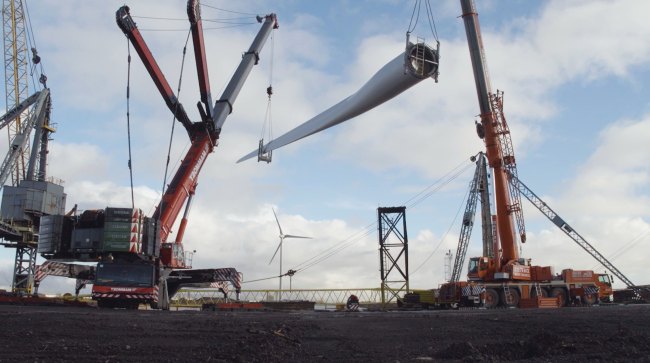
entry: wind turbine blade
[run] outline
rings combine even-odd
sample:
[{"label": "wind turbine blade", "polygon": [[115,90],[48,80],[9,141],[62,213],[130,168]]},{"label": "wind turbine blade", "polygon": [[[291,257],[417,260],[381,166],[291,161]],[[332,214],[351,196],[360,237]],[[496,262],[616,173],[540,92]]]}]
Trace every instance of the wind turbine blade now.
[{"label": "wind turbine blade", "polygon": [[282,237],[283,233],[281,226],[277,217],[277,215],[274,210],[274,208],[272,208],[273,213],[276,221],[279,228],[280,234]]},{"label": "wind turbine blade", "polygon": [[[389,100],[428,77],[437,77],[438,63],[438,52],[422,43],[416,44],[409,43],[407,50],[389,62],[382,68],[366,83],[356,92],[328,109],[279,137],[271,141],[263,147],[263,152],[269,152],[346,121],[366,112]],[[256,149],[238,160],[238,163],[258,155],[259,150]]]},{"label": "wind turbine blade", "polygon": [[282,244],[282,240],[281,238],[280,242],[273,255],[269,262],[270,265],[271,263],[279,250]]},{"label": "wind turbine blade", "polygon": [[312,239],[312,237],[299,236],[295,235],[285,235],[282,237],[287,238],[297,238],[308,239]]}]

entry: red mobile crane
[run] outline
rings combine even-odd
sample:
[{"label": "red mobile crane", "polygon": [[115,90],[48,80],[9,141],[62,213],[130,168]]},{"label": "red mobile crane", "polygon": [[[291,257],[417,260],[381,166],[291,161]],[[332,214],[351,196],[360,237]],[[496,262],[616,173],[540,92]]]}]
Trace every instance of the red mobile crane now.
[{"label": "red mobile crane", "polygon": [[[191,269],[191,253],[184,253],[182,241],[192,200],[196,189],[198,176],[208,156],[217,145],[221,130],[227,116],[232,112],[234,103],[253,66],[259,62],[259,53],[273,29],[279,28],[276,15],[270,14],[256,19],[263,25],[243,58],[219,100],[212,104],[199,1],[189,0],[187,5],[199,81],[200,101],[197,105],[202,120],[193,123],[167,81],[129,13],[129,6],[123,6],[116,11],[117,23],[136,50],[164,100],[176,119],[185,127],[191,141],[191,145],[151,218],[143,216],[138,208],[110,208],[86,211],[79,216],[57,216],[45,221],[46,229],[61,237],[43,236],[45,240],[59,240],[57,247],[46,250],[44,255],[53,259],[100,260],[96,267],[92,295],[100,307],[113,307],[136,308],[142,303],[149,303],[155,308],[167,309],[170,297],[182,286],[208,286],[215,283],[225,290],[229,281],[239,293],[241,280],[240,274],[233,268],[207,269]],[[185,209],[174,241],[167,241],[172,228],[184,205]]]},{"label": "red mobile crane", "polygon": [[[198,0],[188,0],[187,10],[191,28],[201,99],[197,105],[202,121],[192,122],[176,97],[157,64],[129,13],[129,9],[126,5],[117,10],[116,17],[118,25],[133,45],[170,110],[186,129],[191,141],[191,145],[183,161],[164,194],[161,201],[151,218],[153,222],[145,225],[145,234],[148,226],[153,226],[153,246],[160,244],[159,257],[154,247],[154,258],[138,261],[127,255],[118,261],[98,263],[92,297],[101,305],[111,306],[117,304],[132,306],[136,303],[128,303],[135,290],[142,293],[137,302],[149,302],[166,308],[167,301],[182,285],[230,281],[239,291],[240,285],[240,275],[233,269],[177,270],[189,268],[183,248],[182,241],[192,200],[196,189],[198,176],[207,157],[217,145],[221,130],[226,118],[232,111],[234,103],[254,64],[258,64],[260,51],[273,29],[279,27],[274,13],[257,19],[263,25],[219,100],[213,106],[210,89],[199,4]],[[145,289],[125,290],[122,281],[114,278],[115,272],[122,273],[127,270],[128,281],[143,267],[153,270],[153,280]],[[182,208],[185,203],[185,209],[174,243],[167,240],[172,227]]]}]

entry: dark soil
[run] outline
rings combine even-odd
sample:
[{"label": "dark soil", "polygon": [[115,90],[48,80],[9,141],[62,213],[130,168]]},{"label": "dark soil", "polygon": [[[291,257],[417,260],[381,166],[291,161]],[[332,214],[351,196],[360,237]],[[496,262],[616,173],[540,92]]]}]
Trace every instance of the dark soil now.
[{"label": "dark soil", "polygon": [[650,362],[650,305],[630,305],[545,310],[525,309],[490,310],[372,312],[232,312],[99,310],[91,308],[0,306],[0,362],[116,362],[167,361],[200,362],[309,362],[320,361],[343,362],[483,361],[570,362],[584,361],[597,362]]}]

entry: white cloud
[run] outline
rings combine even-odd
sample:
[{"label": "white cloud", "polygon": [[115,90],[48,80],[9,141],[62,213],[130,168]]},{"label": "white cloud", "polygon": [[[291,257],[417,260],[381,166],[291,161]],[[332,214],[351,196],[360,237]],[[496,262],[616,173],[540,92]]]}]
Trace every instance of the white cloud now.
[{"label": "white cloud", "polygon": [[650,155],[650,147],[647,142],[650,137],[650,116],[646,115],[643,120],[635,121],[629,120],[613,123],[601,132],[598,148],[578,171],[570,192],[577,200],[575,209],[590,210],[592,215],[603,217],[610,217],[623,216],[629,217],[650,214],[650,193],[647,188],[650,183],[650,165],[647,160]]}]

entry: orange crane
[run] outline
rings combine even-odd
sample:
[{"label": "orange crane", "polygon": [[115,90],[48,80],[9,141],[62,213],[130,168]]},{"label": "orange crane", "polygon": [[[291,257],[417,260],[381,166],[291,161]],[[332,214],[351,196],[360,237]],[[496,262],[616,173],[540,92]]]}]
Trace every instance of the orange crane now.
[{"label": "orange crane", "polygon": [[503,109],[503,92],[492,92],[487,69],[478,18],[473,0],[460,0],[480,108],[481,123],[477,123],[477,134],[484,140],[488,162],[493,171],[496,214],[493,218],[496,232],[492,255],[470,258],[468,269],[468,281],[451,281],[440,287],[439,304],[483,305],[487,307],[504,306],[563,306],[575,300],[589,304],[610,298],[612,294],[611,277],[606,274],[598,274],[588,270],[564,269],[561,274],[554,274],[550,266],[536,266],[531,264],[531,259],[525,259],[520,256],[514,227],[516,218],[520,238],[522,243],[526,240],[520,194],[524,194],[536,207],[583,248],[628,285],[634,286],[627,278],[588,243],[519,180],[517,173],[513,145]]}]

